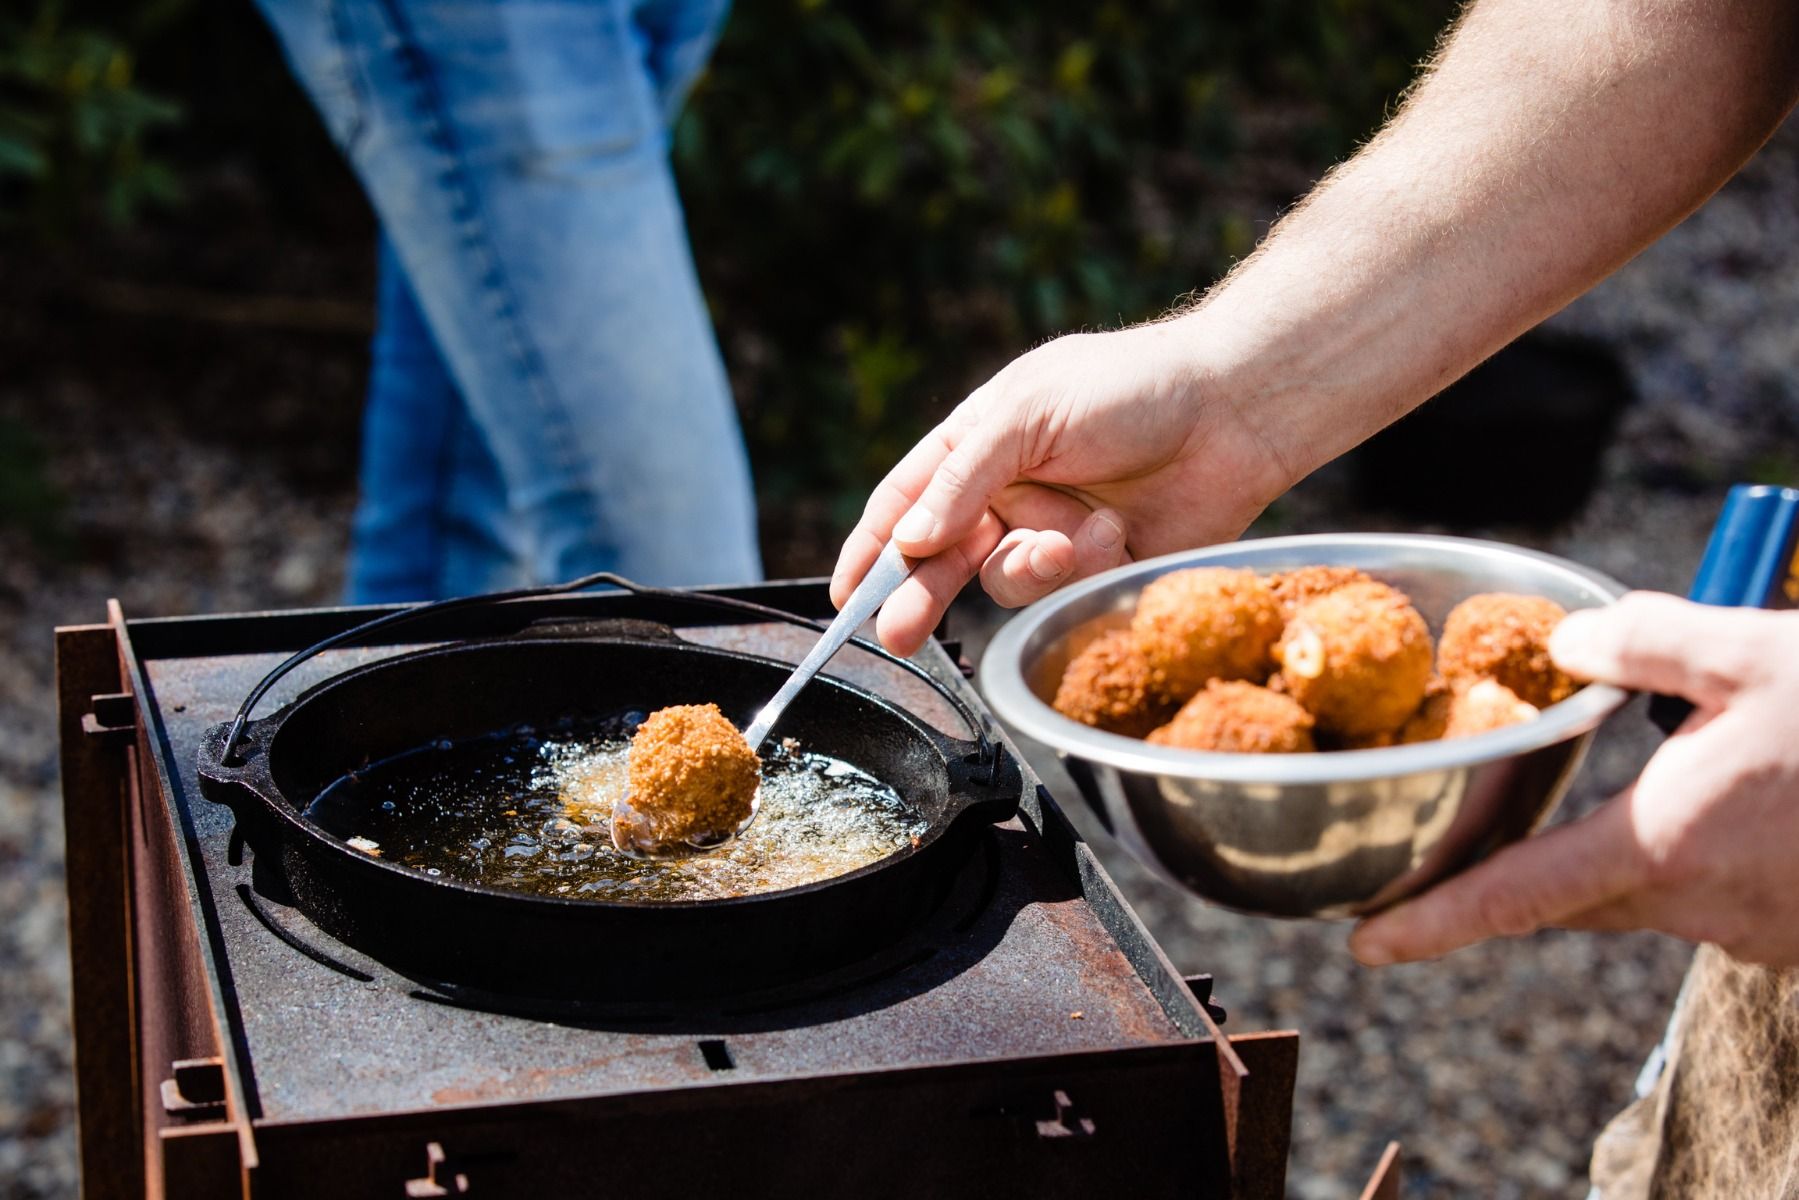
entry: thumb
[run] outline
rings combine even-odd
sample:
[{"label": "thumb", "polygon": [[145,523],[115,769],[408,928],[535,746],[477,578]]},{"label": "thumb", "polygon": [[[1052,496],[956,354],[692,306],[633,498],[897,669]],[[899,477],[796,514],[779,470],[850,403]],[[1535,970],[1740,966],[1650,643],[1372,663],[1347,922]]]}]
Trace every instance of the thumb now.
[{"label": "thumb", "polygon": [[1632,592],[1608,607],[1573,612],[1557,626],[1548,645],[1556,665],[1576,676],[1629,688],[1680,695],[1702,707],[1721,708],[1744,683],[1758,674],[1766,636],[1761,626],[1767,614],[1756,610],[1700,605],[1664,593]]},{"label": "thumb", "polygon": [[955,545],[975,529],[999,492],[1015,481],[1023,468],[1018,449],[1023,440],[1015,429],[1001,427],[1000,422],[1010,418],[989,415],[969,425],[934,470],[920,497],[893,528],[892,537],[909,557],[927,558]]}]

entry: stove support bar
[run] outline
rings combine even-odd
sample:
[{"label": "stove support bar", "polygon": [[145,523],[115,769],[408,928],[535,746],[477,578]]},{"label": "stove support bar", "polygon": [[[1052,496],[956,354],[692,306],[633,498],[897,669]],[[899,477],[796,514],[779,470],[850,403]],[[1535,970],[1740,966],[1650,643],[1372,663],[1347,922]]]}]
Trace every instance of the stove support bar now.
[{"label": "stove support bar", "polygon": [[1401,1143],[1394,1141],[1388,1144],[1373,1174],[1361,1194],[1360,1200],[1400,1200],[1402,1181],[1400,1162]]},{"label": "stove support bar", "polygon": [[1234,1200],[1284,1196],[1299,1043],[1298,1034],[1289,1030],[1217,1037],[1219,1083],[1222,1094],[1227,1147],[1231,1171],[1231,1194]]},{"label": "stove support bar", "polygon": [[156,758],[137,719],[132,677],[121,634],[122,618],[115,610],[115,624],[58,628],[56,646],[70,938],[82,1191],[87,1200],[243,1195],[248,1124],[206,1085],[222,1063],[217,1022],[202,984],[205,974],[190,918],[171,815],[161,810],[163,791],[149,766]]},{"label": "stove support bar", "polygon": [[138,770],[130,830],[137,868],[133,874],[136,1007],[145,1133],[143,1153],[149,1178],[148,1196],[169,1198],[217,1194],[220,1180],[241,1196],[243,1175],[239,1142],[248,1135],[233,1109],[224,1077],[220,1028],[203,984],[206,977],[186,889],[186,874],[174,842],[175,821],[160,808],[163,792],[147,764],[155,759],[145,744],[131,757]]},{"label": "stove support bar", "polygon": [[72,975],[72,1014],[78,1075],[77,1101],[83,1194],[89,1200],[134,1200],[145,1193],[141,1134],[130,920],[131,872],[126,838],[131,766],[108,728],[94,714],[92,698],[123,691],[116,634],[109,624],[58,628],[55,643],[66,844],[66,878]]}]

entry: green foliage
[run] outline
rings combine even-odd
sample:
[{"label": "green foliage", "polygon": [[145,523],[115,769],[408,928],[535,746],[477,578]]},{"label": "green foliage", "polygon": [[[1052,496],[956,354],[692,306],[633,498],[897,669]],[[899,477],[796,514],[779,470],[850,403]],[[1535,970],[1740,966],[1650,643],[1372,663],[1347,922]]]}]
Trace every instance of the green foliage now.
[{"label": "green foliage", "polygon": [[[28,212],[42,231],[63,231],[96,211],[115,224],[125,224],[146,204],[172,201],[180,194],[173,169],[146,151],[146,135],[179,119],[179,107],[134,85],[135,55],[126,41],[111,33],[65,24],[59,0],[43,0],[29,23],[0,16],[0,216]],[[170,17],[178,7],[165,2],[143,5],[134,32]]]},{"label": "green foliage", "polygon": [[[1174,0],[738,0],[717,56],[676,133],[675,152],[702,273],[739,390],[759,481],[771,502],[824,496],[840,521],[853,516],[868,488],[956,400],[1019,352],[1056,333],[1146,319],[1209,283],[1253,246],[1269,219],[1376,125],[1453,11],[1453,0],[1285,0],[1241,6]],[[307,210],[295,198],[341,181],[303,143],[317,122],[286,78],[247,5],[203,6],[191,0],[65,0],[17,0],[18,16],[0,4],[0,219],[28,214],[46,231],[102,216],[121,223],[177,192],[175,172],[152,152],[158,133],[180,121],[180,160],[191,167],[246,154],[270,204],[284,213]],[[345,208],[336,192],[319,208]]]},{"label": "green foliage", "polygon": [[66,498],[45,473],[47,458],[43,444],[33,431],[18,421],[0,415],[0,528],[19,528],[29,535],[42,551],[59,555],[68,549],[69,535],[66,523]]},{"label": "green foliage", "polygon": [[760,478],[773,499],[799,492],[839,497],[839,518],[853,514],[868,486],[968,389],[1021,350],[1060,331],[1147,319],[1212,280],[1253,245],[1263,221],[1376,125],[1453,11],[1445,0],[1294,0],[1272,5],[1197,5],[1188,0],[1094,3],[1006,0],[968,6],[947,0],[740,0],[718,54],[677,133],[676,154],[706,285],[736,374]]}]

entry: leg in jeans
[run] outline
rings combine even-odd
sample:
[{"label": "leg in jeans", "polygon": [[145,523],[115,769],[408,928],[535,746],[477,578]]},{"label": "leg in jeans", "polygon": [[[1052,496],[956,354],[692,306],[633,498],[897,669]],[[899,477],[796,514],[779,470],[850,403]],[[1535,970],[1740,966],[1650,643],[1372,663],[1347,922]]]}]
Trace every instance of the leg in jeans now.
[{"label": "leg in jeans", "polygon": [[365,183],[454,386],[499,471],[509,527],[523,537],[530,577],[551,580],[605,568],[666,584],[752,578],[759,574],[748,472],[720,358],[700,295],[666,153],[666,116],[708,46],[721,5],[613,0],[533,0],[449,3],[431,0],[262,0],[291,60]]},{"label": "leg in jeans", "polygon": [[380,253],[376,332],[364,418],[360,500],[354,521],[347,594],[349,603],[372,604],[425,600],[523,585],[520,541],[506,523],[505,492],[497,465],[474,427],[439,355],[391,248],[383,241]]},{"label": "leg in jeans", "polygon": [[691,87],[707,63],[728,8],[728,0],[649,0],[636,6],[634,24],[656,94],[657,105],[665,131],[672,129]]}]

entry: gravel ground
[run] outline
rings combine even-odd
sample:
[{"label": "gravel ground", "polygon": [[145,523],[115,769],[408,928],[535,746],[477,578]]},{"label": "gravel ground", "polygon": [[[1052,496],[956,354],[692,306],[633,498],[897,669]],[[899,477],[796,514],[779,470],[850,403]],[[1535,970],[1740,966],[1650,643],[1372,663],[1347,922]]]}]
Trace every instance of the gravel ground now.
[{"label": "gravel ground", "polygon": [[[35,432],[52,482],[68,499],[62,551],[54,554],[16,530],[0,530],[0,1030],[0,1200],[73,1196],[75,1187],[60,806],[56,778],[49,630],[55,623],[103,619],[105,597],[119,595],[134,616],[327,603],[338,589],[352,482],[343,451],[353,438],[362,351],[354,335],[261,328],[146,317],[131,321],[68,302],[66,292],[13,285],[0,305],[0,361],[57,364],[0,378],[0,421]],[[1363,972],[1347,957],[1341,926],[1254,920],[1220,912],[1152,881],[1095,836],[1122,885],[1182,967],[1214,972],[1234,1030],[1297,1027],[1303,1034],[1291,1192],[1308,1200],[1353,1196],[1389,1137],[1406,1143],[1409,1195],[1580,1196],[1592,1134],[1626,1099],[1637,1064],[1656,1038],[1688,954],[1683,946],[1648,935],[1601,938],[1553,933],[1467,951],[1438,964]],[[1799,129],[1789,128],[1717,200],[1555,324],[1603,338],[1620,349],[1641,399],[1626,417],[1594,498],[1572,522],[1550,532],[1503,528],[1471,531],[1551,549],[1640,586],[1685,590],[1725,483],[1744,474],[1799,483],[1799,386],[1791,367],[1799,353]],[[1635,711],[1604,730],[1564,814],[1586,810],[1629,780],[1654,743]],[[1354,510],[1343,471],[1329,470],[1296,491],[1269,521],[1284,531],[1393,527],[1394,521]],[[362,295],[365,265],[312,261],[296,247],[267,288],[298,294]],[[774,559],[795,571],[823,566],[790,549]],[[233,366],[215,365],[218,338],[234,339]],[[137,373],[118,366],[149,361],[163,369]]]}]

